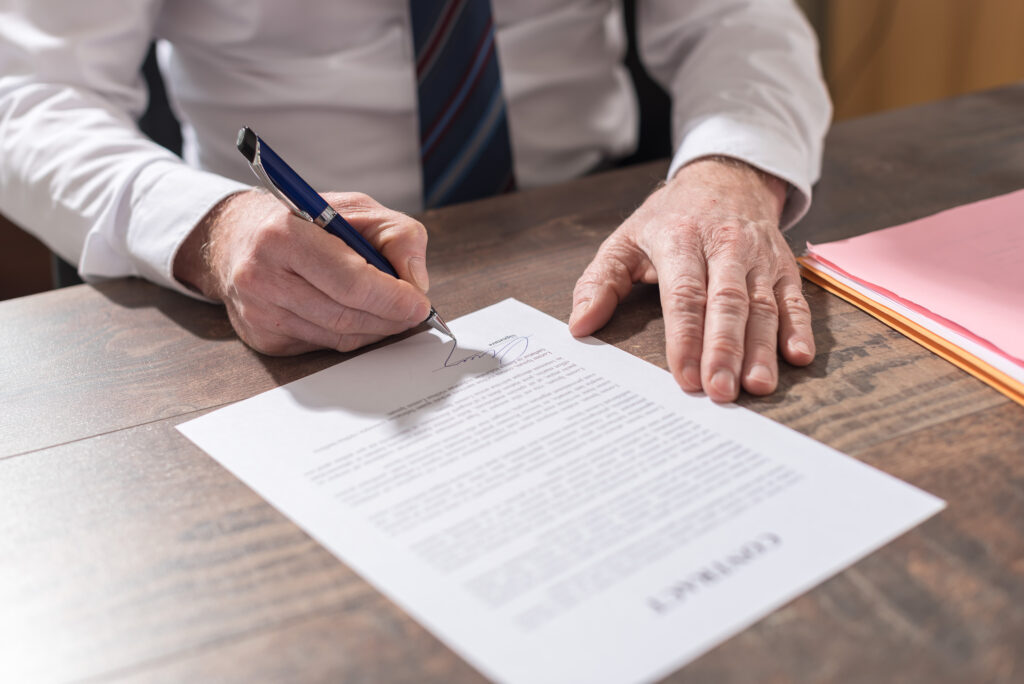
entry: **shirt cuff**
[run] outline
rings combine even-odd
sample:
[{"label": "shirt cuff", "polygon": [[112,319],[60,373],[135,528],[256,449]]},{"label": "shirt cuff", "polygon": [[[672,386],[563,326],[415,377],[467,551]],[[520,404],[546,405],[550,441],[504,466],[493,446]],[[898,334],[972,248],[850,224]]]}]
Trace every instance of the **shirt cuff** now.
[{"label": "shirt cuff", "polygon": [[139,276],[158,284],[202,301],[212,301],[175,279],[173,273],[174,258],[187,236],[215,205],[232,194],[250,189],[248,185],[214,174],[189,167],[177,162],[169,161],[149,165],[139,175],[133,185],[130,202],[131,217],[126,242]]},{"label": "shirt cuff", "polygon": [[700,158],[719,155],[737,159],[785,181],[790,187],[780,220],[780,229],[787,230],[799,221],[808,211],[812,197],[811,184],[818,178],[819,170],[813,163],[808,162],[809,152],[802,142],[790,139],[786,132],[771,128],[763,123],[740,120],[734,117],[716,116],[703,119],[689,128],[672,160],[667,178],[671,179],[683,166]]}]

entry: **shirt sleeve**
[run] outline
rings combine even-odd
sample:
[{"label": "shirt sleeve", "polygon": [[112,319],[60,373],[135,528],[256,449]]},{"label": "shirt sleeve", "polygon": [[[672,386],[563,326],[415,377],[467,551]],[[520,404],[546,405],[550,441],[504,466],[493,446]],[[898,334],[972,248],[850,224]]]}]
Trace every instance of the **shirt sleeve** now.
[{"label": "shirt sleeve", "polygon": [[806,212],[811,202],[811,186],[819,178],[824,139],[831,117],[831,104],[821,75],[816,37],[799,8],[790,0],[638,0],[638,29],[641,57],[651,76],[671,94],[673,103],[672,128],[676,151],[670,167],[669,178],[690,161],[713,154],[737,158],[788,182],[791,189],[780,221],[783,229],[793,226]]},{"label": "shirt sleeve", "polygon": [[181,243],[206,212],[224,197],[248,186],[187,166],[181,159],[146,138],[134,122],[145,106],[146,92],[139,70],[152,37],[159,0],[95,0],[73,3],[56,0],[28,0],[0,5],[0,211],[38,237],[64,259],[76,264],[85,280],[136,275],[190,295],[197,296],[173,278],[173,259]]}]

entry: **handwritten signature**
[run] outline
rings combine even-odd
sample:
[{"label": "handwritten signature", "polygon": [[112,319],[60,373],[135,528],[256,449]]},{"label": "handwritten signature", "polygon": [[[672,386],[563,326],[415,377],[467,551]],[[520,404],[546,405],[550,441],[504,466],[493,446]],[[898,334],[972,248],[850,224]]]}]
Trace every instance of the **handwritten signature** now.
[{"label": "handwritten signature", "polygon": [[452,359],[457,347],[457,343],[453,343],[452,347],[442,367],[435,370],[454,367],[482,358],[489,357],[495,359],[500,366],[515,361],[525,353],[529,346],[529,336],[510,335],[493,343],[490,349],[474,353],[460,359]]}]

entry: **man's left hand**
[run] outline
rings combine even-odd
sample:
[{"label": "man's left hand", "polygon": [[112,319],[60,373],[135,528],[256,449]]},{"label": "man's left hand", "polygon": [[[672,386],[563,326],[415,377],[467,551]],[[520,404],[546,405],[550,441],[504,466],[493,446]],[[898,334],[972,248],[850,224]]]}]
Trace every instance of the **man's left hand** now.
[{"label": "man's left hand", "polygon": [[569,329],[574,336],[589,335],[604,325],[635,282],[658,283],[665,322],[667,362],[674,378],[685,391],[704,391],[717,403],[736,400],[741,386],[754,395],[773,393],[778,381],[777,349],[789,363],[803,367],[815,358],[809,308],[802,294],[799,273],[793,256],[779,229],[779,219],[785,200],[784,182],[732,159],[709,158],[696,161],[682,168],[668,183],[653,193],[604,243],[575,286]]}]

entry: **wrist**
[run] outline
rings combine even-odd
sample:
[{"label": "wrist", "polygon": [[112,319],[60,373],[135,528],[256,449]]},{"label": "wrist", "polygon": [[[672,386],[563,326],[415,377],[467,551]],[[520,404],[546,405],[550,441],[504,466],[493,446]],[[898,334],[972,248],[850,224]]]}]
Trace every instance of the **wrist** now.
[{"label": "wrist", "polygon": [[227,213],[231,204],[238,198],[248,193],[239,192],[222,199],[209,210],[197,224],[182,243],[174,257],[173,268],[173,275],[179,282],[211,299],[218,300],[222,298],[214,273],[211,260],[211,247],[216,235],[217,227]]},{"label": "wrist", "polygon": [[737,158],[719,155],[714,155],[697,159],[683,166],[668,183],[697,181],[718,187],[722,196],[728,196],[734,193],[741,193],[755,200],[758,205],[767,210],[773,220],[778,221],[784,210],[789,190],[789,184],[785,181]]}]

